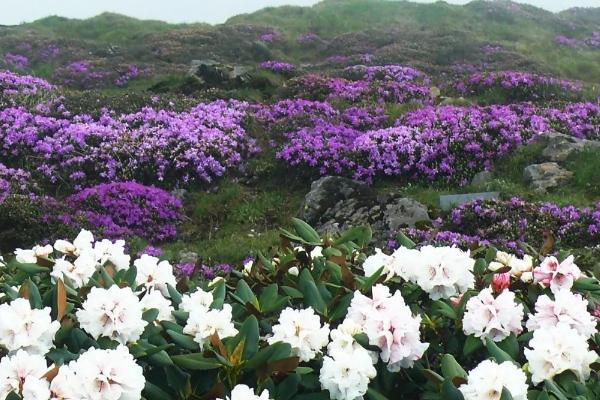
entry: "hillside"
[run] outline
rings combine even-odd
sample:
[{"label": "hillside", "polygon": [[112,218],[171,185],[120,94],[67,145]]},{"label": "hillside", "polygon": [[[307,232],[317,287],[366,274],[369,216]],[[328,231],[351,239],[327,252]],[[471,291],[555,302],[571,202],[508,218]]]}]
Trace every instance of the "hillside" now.
[{"label": "hillside", "polygon": [[[56,74],[56,70],[73,61],[86,60],[99,71],[111,71],[132,63],[151,71],[153,76],[180,74],[186,71],[191,60],[208,58],[227,63],[253,65],[266,60],[283,60],[299,64],[310,64],[313,69],[330,69],[352,64],[364,54],[372,55],[377,64],[396,63],[411,65],[433,73],[449,73],[461,68],[527,70],[595,83],[600,82],[600,49],[586,45],[577,46],[557,45],[557,37],[564,37],[583,43],[600,29],[600,9],[572,9],[556,14],[538,8],[505,1],[474,1],[465,6],[456,6],[445,3],[419,4],[405,1],[363,0],[326,0],[312,7],[287,7],[267,8],[254,13],[236,16],[222,25],[190,24],[175,25],[157,21],[143,21],[109,13],[85,20],[51,17],[23,25],[0,28],[0,53],[21,55],[29,59],[24,71],[51,78]],[[313,36],[310,42],[298,43],[309,33]],[[260,40],[264,34],[273,34],[268,41]]]}]

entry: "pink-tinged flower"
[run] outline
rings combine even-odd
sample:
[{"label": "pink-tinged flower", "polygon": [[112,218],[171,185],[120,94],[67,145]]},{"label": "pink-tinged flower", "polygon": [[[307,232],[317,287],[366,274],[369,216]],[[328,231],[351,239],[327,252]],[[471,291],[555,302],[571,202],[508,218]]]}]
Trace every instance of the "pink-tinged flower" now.
[{"label": "pink-tinged flower", "polygon": [[508,289],[510,285],[510,273],[497,273],[499,274],[494,274],[492,280],[491,285],[495,293],[500,293],[506,289]]},{"label": "pink-tinged flower", "polygon": [[462,297],[462,295],[459,296],[451,297],[449,300],[452,306],[454,307],[458,307],[461,301]]},{"label": "pink-tinged flower", "polygon": [[581,276],[581,272],[577,265],[573,262],[574,258],[572,255],[559,263],[555,256],[545,258],[540,265],[534,269],[534,279],[536,283],[539,283],[545,287],[550,287],[553,293],[561,289],[570,289],[575,281]]},{"label": "pink-tinged flower", "polygon": [[516,335],[522,333],[522,326],[521,322],[524,314],[523,305],[516,302],[514,293],[508,290],[503,291],[501,294],[494,298],[491,288],[485,288],[478,295],[470,298],[466,305],[466,311],[463,318],[463,330],[466,335],[472,335],[484,341],[487,337],[497,342],[501,341],[512,334]]},{"label": "pink-tinged flower", "polygon": [[600,319],[600,304],[597,304],[593,312],[593,316]]}]

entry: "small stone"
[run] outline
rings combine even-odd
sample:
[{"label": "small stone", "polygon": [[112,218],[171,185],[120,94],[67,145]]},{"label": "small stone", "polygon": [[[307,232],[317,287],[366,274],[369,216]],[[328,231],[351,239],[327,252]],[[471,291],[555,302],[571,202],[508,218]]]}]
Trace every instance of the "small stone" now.
[{"label": "small stone", "polygon": [[196,264],[199,258],[199,257],[197,253],[192,251],[183,250],[178,253],[179,257],[180,263],[191,263]]}]

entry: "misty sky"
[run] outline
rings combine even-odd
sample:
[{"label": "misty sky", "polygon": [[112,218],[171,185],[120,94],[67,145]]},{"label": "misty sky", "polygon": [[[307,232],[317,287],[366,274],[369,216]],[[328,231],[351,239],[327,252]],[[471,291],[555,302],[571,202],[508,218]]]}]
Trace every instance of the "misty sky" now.
[{"label": "misty sky", "polygon": [[[306,6],[316,4],[319,0],[0,0],[2,7],[0,15],[0,24],[7,25],[18,24],[22,22],[28,22],[51,15],[58,15],[73,18],[87,18],[106,11],[115,12],[143,19],[155,19],[173,22],[198,22],[221,23],[230,17],[237,14],[251,12],[267,6],[276,6],[285,4]],[[521,0],[521,2],[528,3],[554,11],[558,11],[572,7],[600,7],[600,0]],[[459,4],[465,4],[469,0],[446,0],[450,3]],[[421,2],[432,2],[435,0],[415,0]]]}]

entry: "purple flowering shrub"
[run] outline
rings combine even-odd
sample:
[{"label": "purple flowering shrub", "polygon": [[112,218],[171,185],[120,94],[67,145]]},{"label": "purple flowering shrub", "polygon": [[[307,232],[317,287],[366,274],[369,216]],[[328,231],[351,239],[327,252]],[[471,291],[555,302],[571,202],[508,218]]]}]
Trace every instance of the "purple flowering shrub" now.
[{"label": "purple flowering shrub", "polygon": [[136,113],[115,116],[106,111],[97,120],[82,114],[69,119],[35,115],[21,108],[13,107],[0,111],[0,153],[8,166],[25,164],[28,170],[39,180],[48,183],[60,181],[79,187],[103,181],[130,180],[173,187],[198,182],[210,182],[241,163],[245,155],[257,149],[241,124],[246,115],[247,103],[217,101],[210,103],[202,103],[185,112],[176,112],[146,108]]},{"label": "purple flowering shrub", "polygon": [[432,230],[411,230],[411,236],[421,241],[431,241],[462,245],[478,244],[483,245],[492,244],[507,251],[521,253],[525,250],[520,245],[525,242],[539,249],[543,245],[546,238],[550,236],[556,240],[561,248],[579,248],[585,246],[592,246],[600,244],[600,202],[592,208],[580,208],[570,205],[561,207],[551,203],[527,202],[516,197],[509,200],[478,200],[458,206],[451,211],[447,217],[437,220]]},{"label": "purple flowering shrub", "polygon": [[50,83],[43,79],[27,75],[21,75],[8,71],[0,71],[0,97],[18,95],[34,95],[41,92],[51,91],[53,87]]},{"label": "purple flowering shrub", "polygon": [[499,71],[495,72],[475,73],[470,75],[465,79],[454,82],[453,88],[461,95],[489,96],[496,101],[503,100],[507,102],[535,101],[565,99],[566,100],[578,99],[582,91],[581,83],[526,72],[510,71]]},{"label": "purple flowering shrub", "polygon": [[537,116],[533,107],[525,106],[459,107],[445,106],[441,107],[426,107],[407,114],[398,120],[395,127],[380,129],[382,119],[370,115],[371,123],[361,126],[361,117],[357,117],[358,110],[354,110],[354,125],[338,121],[320,121],[286,133],[276,156],[292,166],[305,166],[316,170],[322,175],[331,173],[349,175],[356,179],[372,182],[376,176],[395,176],[407,179],[440,180],[462,184],[467,183],[474,173],[490,168],[493,160],[528,142],[547,129],[544,119]]},{"label": "purple flowering shrub", "polygon": [[548,120],[551,127],[556,131],[574,136],[578,138],[584,138],[592,140],[600,140],[600,104],[588,102],[586,103],[572,103],[568,104],[561,109],[551,108],[545,111],[544,115]]},{"label": "purple flowering shrub", "polygon": [[265,61],[260,64],[260,68],[266,70],[276,73],[284,74],[285,75],[289,75],[293,73],[296,69],[294,65],[286,62],[280,61],[276,61],[270,60],[272,61]]},{"label": "purple flowering shrub", "polygon": [[5,64],[11,68],[19,69],[21,70],[29,68],[29,59],[27,56],[20,54],[7,53],[4,58]]},{"label": "purple flowering shrub", "polygon": [[120,182],[99,185],[85,189],[65,199],[65,203],[70,210],[75,210],[74,215],[66,214],[59,216],[59,220],[64,221],[67,226],[83,222],[84,226],[103,237],[113,239],[124,237],[138,236],[153,242],[166,240],[176,236],[176,225],[182,217],[182,204],[180,200],[161,189],[132,182]]}]

